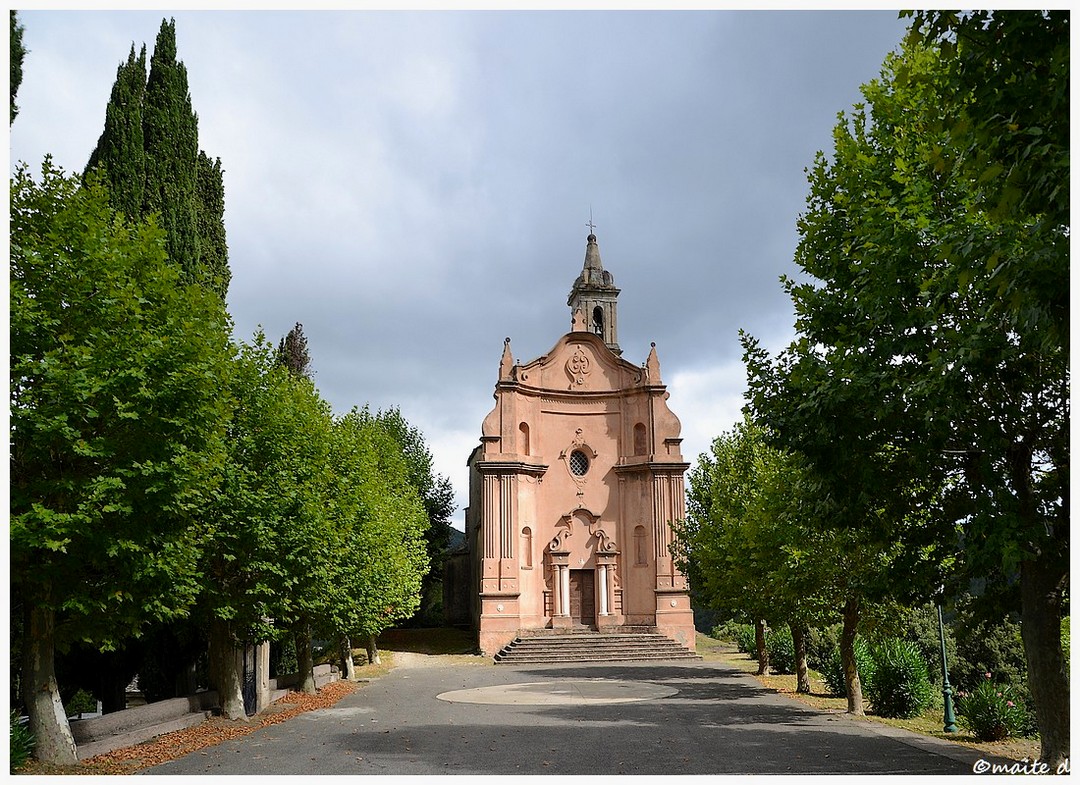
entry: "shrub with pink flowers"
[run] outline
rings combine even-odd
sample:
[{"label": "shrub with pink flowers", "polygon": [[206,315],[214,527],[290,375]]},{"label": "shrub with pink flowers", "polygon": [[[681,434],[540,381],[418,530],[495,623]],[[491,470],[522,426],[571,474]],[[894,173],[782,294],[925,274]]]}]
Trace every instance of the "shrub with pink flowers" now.
[{"label": "shrub with pink flowers", "polygon": [[995,741],[1011,736],[1021,735],[1030,723],[1027,711],[1010,686],[993,683],[992,673],[985,673],[985,679],[971,692],[958,691],[956,705],[959,724],[983,741]]}]

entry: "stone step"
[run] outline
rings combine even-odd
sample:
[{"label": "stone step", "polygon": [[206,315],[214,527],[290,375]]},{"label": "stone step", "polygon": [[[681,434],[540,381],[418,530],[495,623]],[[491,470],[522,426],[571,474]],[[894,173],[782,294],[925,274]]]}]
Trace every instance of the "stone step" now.
[{"label": "stone step", "polygon": [[682,646],[668,646],[659,644],[621,644],[602,642],[591,644],[587,642],[567,642],[567,644],[546,644],[542,646],[524,646],[512,644],[504,650],[511,651],[638,651],[646,650],[657,651],[687,651]]},{"label": "stone step", "polygon": [[644,660],[662,659],[666,660],[683,659],[701,659],[695,655],[687,653],[653,652],[623,652],[608,654],[599,654],[582,652],[571,654],[552,652],[537,652],[533,653],[523,653],[499,656],[496,662],[502,663],[532,661],[599,662],[609,661]]},{"label": "stone step", "polygon": [[688,659],[700,659],[700,655],[695,654],[671,639],[656,633],[615,633],[572,632],[568,633],[532,634],[516,638],[494,657],[496,663],[515,664],[574,662],[593,662]]}]

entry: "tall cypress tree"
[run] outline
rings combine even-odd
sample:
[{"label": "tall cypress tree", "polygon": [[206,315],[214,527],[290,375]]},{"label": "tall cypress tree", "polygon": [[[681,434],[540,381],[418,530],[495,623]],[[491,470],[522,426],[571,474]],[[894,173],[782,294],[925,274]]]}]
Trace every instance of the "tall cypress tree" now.
[{"label": "tall cypress tree", "polygon": [[22,42],[23,26],[18,23],[16,10],[10,10],[10,58],[9,62],[10,68],[10,118],[9,125],[13,122],[18,112],[18,108],[15,102],[17,92],[22,80],[22,66],[26,51]]},{"label": "tall cypress tree", "polygon": [[169,259],[182,269],[182,282],[198,284],[218,294],[224,303],[231,276],[224,228],[224,190],[221,164],[199,149],[197,119],[189,92],[186,68],[177,58],[175,20],[162,20],[147,74],[145,45],[137,58],[133,46],[126,63],[121,63],[106,112],[105,127],[86,169],[104,168],[113,206],[133,219],[157,213],[159,225],[166,231],[166,247]]},{"label": "tall cypress tree", "polygon": [[287,335],[280,340],[277,352],[277,362],[286,368],[295,376],[311,379],[314,373],[311,367],[311,362],[308,350],[306,336],[304,336],[302,324],[297,322]]},{"label": "tall cypress tree", "polygon": [[197,117],[193,111],[185,66],[176,60],[175,21],[162,22],[152,55],[143,111],[143,124],[146,159],[146,177],[143,205],[144,214],[158,213],[161,227],[167,231],[167,251],[170,259],[181,266],[184,281],[190,283],[198,279],[198,240],[195,203],[198,153]]},{"label": "tall cypress tree", "polygon": [[105,127],[86,167],[86,172],[99,167],[103,169],[110,196],[111,206],[134,221],[143,216],[143,201],[146,173],[143,124],[143,104],[147,77],[145,44],[137,57],[133,44],[127,61],[118,66],[116,79],[106,109]]},{"label": "tall cypress tree", "polygon": [[224,222],[224,194],[223,173],[220,158],[212,160],[205,152],[200,150],[197,165],[197,187],[195,203],[199,254],[199,281],[225,300],[232,274],[228,264],[228,252]]}]

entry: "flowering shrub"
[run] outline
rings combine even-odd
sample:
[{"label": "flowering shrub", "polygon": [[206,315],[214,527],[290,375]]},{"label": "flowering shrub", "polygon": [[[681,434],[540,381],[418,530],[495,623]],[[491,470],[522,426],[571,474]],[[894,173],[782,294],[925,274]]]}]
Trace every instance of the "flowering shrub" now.
[{"label": "flowering shrub", "polygon": [[992,683],[992,673],[985,673],[985,679],[971,692],[957,692],[956,706],[959,724],[983,741],[994,741],[1021,734],[1029,723],[1027,711],[1014,694],[1010,686]]},{"label": "flowering shrub", "polygon": [[875,664],[873,676],[866,685],[866,694],[876,713],[884,717],[911,718],[920,714],[932,703],[933,695],[927,665],[918,647],[912,642],[895,638],[882,640],[871,652]]}]

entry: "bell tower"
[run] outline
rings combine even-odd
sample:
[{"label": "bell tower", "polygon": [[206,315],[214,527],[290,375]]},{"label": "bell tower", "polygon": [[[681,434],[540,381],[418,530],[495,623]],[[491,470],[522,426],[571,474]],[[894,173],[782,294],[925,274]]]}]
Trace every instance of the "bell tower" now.
[{"label": "bell tower", "polygon": [[583,269],[581,273],[574,283],[568,299],[568,304],[573,315],[580,312],[590,331],[601,337],[604,342],[618,357],[622,354],[617,339],[617,297],[620,291],[615,285],[611,273],[603,270],[596,235],[591,233],[587,236],[587,245]]}]

